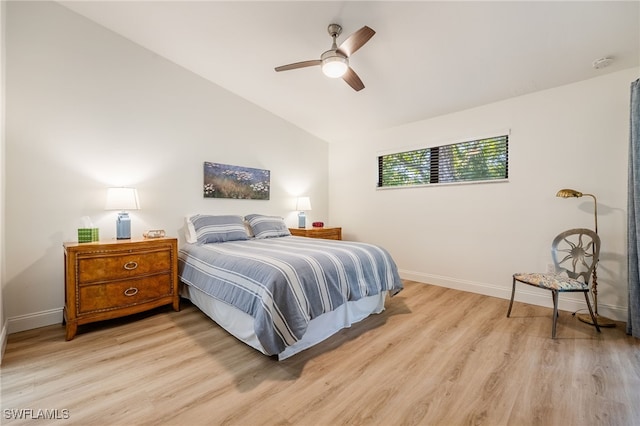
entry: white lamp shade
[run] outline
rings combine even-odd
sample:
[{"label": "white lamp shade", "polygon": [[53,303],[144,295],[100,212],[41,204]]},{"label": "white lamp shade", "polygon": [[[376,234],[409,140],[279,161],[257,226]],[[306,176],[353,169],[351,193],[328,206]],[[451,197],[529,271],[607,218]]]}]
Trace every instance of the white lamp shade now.
[{"label": "white lamp shade", "polygon": [[324,59],[322,65],[322,70],[324,74],[328,77],[333,78],[338,78],[343,76],[346,72],[348,68],[348,64],[346,58],[337,56]]},{"label": "white lamp shade", "polygon": [[308,197],[298,197],[297,199],[296,206],[296,210],[299,211],[308,211],[312,210],[311,207],[310,198]]},{"label": "white lamp shade", "polygon": [[119,188],[109,188],[107,192],[107,199],[105,207],[105,210],[136,210],[140,209],[140,205],[136,188],[117,187]]}]

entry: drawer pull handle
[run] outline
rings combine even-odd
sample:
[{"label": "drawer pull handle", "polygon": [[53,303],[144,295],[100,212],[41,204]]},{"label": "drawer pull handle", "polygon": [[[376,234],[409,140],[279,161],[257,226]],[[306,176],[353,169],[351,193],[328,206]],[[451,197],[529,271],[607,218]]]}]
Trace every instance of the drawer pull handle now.
[{"label": "drawer pull handle", "polygon": [[138,293],[138,289],[133,287],[132,287],[130,288],[129,288],[124,291],[124,295],[130,297],[135,295]]},{"label": "drawer pull handle", "polygon": [[137,262],[133,261],[131,261],[124,264],[124,269],[129,270],[133,270],[137,268],[138,266]]}]

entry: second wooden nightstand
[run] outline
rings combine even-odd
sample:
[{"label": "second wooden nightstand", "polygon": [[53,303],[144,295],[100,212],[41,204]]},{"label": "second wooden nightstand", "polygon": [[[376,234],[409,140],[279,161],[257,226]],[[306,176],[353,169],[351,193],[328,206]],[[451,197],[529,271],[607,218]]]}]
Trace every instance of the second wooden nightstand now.
[{"label": "second wooden nightstand", "polygon": [[342,236],[341,227],[323,227],[321,228],[289,228],[292,235],[305,237],[316,238],[328,239],[341,240]]},{"label": "second wooden nightstand", "polygon": [[177,273],[177,238],[159,238],[158,239],[101,241],[94,243],[65,243],[65,296],[64,319],[66,323],[66,340],[74,339],[78,325],[110,319],[144,311],[167,304],[172,304],[174,310],[179,310],[178,278]]}]

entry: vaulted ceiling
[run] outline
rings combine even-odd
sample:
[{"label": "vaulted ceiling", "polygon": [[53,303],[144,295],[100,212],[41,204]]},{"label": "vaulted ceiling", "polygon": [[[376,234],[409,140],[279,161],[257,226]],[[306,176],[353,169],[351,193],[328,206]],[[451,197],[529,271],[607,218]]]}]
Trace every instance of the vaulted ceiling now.
[{"label": "vaulted ceiling", "polygon": [[[60,1],[66,7],[236,94],[329,142],[341,141],[353,135],[433,117],[638,66],[640,62],[640,1],[497,2],[369,1],[105,1]],[[326,28],[331,23],[339,23],[344,29],[337,43],[366,24],[377,32],[374,37],[351,57],[350,64],[364,82],[365,88],[357,93],[343,81],[325,77],[318,66],[276,73],[273,67],[294,62],[319,58],[332,44]],[[594,60],[608,56],[614,60],[608,67],[597,69],[592,66]]]}]

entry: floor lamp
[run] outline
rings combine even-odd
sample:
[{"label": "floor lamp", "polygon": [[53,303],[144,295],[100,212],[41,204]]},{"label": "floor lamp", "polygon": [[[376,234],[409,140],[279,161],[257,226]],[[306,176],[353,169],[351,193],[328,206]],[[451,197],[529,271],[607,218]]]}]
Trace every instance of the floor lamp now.
[{"label": "floor lamp", "polygon": [[[594,311],[597,318],[598,325],[601,327],[615,327],[615,322],[605,317],[603,317],[598,314],[597,292],[597,261],[592,272],[592,288],[594,303]],[[573,198],[571,197],[579,198],[585,196],[589,196],[593,198],[594,202],[594,208],[595,232],[598,233],[597,210],[597,202],[596,197],[592,194],[582,193],[572,189],[560,189],[555,196],[563,198]],[[593,325],[590,315],[586,314],[578,314],[577,316],[580,321]]]}]

